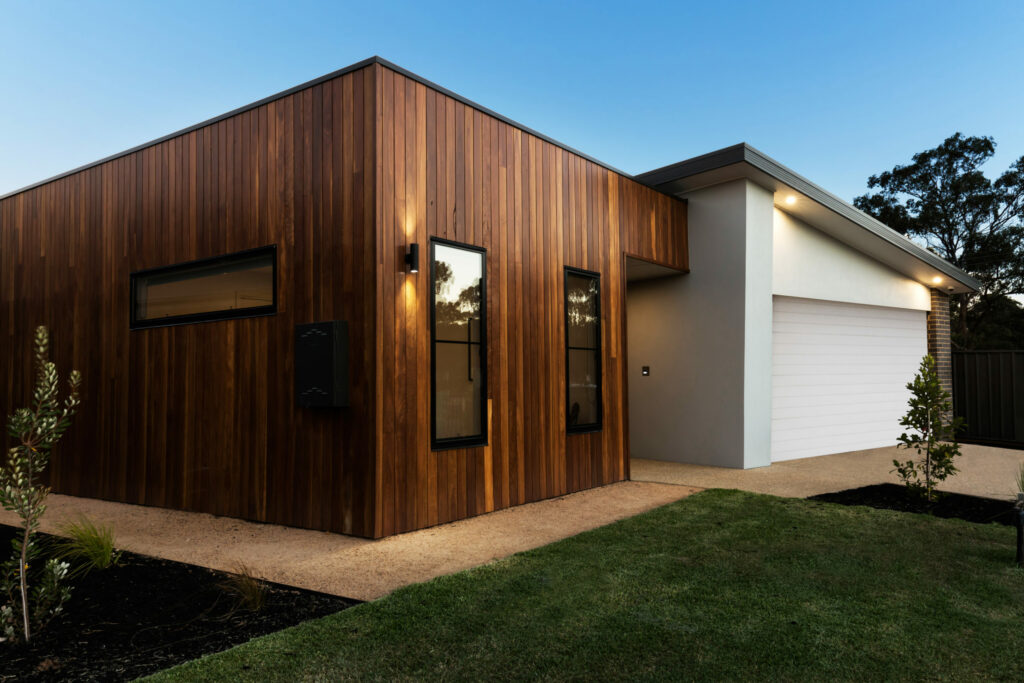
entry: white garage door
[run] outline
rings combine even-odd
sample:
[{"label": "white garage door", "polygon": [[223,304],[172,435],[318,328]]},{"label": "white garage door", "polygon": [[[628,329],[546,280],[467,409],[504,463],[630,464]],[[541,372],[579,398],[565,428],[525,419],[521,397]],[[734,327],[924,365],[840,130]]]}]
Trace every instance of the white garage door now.
[{"label": "white garage door", "polygon": [[778,461],[893,445],[902,430],[898,421],[906,411],[909,393],[906,388],[927,350],[926,312],[776,296],[773,301],[772,461]]}]

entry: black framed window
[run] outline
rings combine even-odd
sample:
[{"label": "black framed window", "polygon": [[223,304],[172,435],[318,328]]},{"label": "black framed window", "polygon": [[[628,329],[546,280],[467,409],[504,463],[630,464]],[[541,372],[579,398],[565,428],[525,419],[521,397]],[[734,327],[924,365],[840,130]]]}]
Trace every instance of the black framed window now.
[{"label": "black framed window", "polygon": [[572,432],[596,431],[602,427],[602,376],[600,278],[599,274],[567,267],[565,271],[565,299],[567,418],[567,431]]},{"label": "black framed window", "polygon": [[486,250],[435,238],[430,244],[431,314],[432,378],[432,445],[434,449],[481,445],[487,443],[486,402]]},{"label": "black framed window", "polygon": [[277,309],[276,278],[276,245],[259,248],[218,257],[152,269],[131,274],[130,324],[132,329],[274,314]]}]

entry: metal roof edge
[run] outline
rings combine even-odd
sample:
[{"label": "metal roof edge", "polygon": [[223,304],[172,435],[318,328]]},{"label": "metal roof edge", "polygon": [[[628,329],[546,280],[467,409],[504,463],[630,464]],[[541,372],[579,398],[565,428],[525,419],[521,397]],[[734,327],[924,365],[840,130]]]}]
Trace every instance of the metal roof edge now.
[{"label": "metal roof edge", "polygon": [[646,184],[662,186],[671,182],[712,170],[739,163],[745,163],[803,194],[830,210],[964,285],[976,291],[981,290],[981,283],[962,270],[881,222],[744,142],[635,176],[637,180]]},{"label": "metal roof edge", "polygon": [[83,165],[36,182],[0,196],[2,200],[106,163],[219,122],[327,81],[358,70],[379,62],[380,58],[374,56],[280,92],[187,127]]},{"label": "metal roof edge", "polygon": [[746,142],[717,150],[656,169],[636,175],[635,179],[643,183],[651,185],[661,185],[682,178],[744,161]]},{"label": "metal roof edge", "polygon": [[743,143],[746,161],[838,214],[958,281],[962,284],[977,291],[981,290],[981,283],[962,270],[871,216],[800,175],[748,144]]},{"label": "metal roof edge", "polygon": [[[479,111],[540,139],[587,160],[628,179],[640,182],[634,176],[554,139],[458,94],[450,90],[384,59],[379,57],[375,59],[379,64],[456,100]],[[649,186],[647,183],[640,183]]]},{"label": "metal roof edge", "polygon": [[[651,187],[650,183],[643,183],[634,176],[500,114],[378,56],[373,56],[238,108],[160,137],[74,168],[1,195],[0,200],[4,200],[55,181],[92,168],[208,126],[352,72],[377,64],[411,79],[531,135],[600,166],[623,177]],[[651,189],[661,192],[657,187]]]}]

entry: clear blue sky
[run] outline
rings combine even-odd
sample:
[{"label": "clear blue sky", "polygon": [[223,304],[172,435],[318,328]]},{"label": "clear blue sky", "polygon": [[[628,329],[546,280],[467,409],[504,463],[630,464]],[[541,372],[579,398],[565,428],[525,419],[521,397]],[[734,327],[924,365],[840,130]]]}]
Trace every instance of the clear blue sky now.
[{"label": "clear blue sky", "polygon": [[675,2],[653,9],[642,3],[475,2],[434,7],[430,3],[344,2],[63,2],[0,0],[0,194],[206,119],[375,54],[632,174],[745,141],[847,200],[864,191],[868,175],[889,168],[957,131],[995,136],[1000,148],[990,170],[1001,171],[1024,150],[1024,2]]}]

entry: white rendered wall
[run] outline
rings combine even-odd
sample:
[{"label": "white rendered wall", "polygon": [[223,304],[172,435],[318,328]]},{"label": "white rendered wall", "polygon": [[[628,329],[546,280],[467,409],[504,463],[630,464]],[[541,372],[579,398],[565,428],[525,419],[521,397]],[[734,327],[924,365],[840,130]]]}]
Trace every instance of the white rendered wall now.
[{"label": "white rendered wall", "polygon": [[[635,457],[741,468],[765,466],[771,463],[773,432],[773,295],[921,311],[931,308],[928,289],[774,207],[772,193],[744,179],[692,192],[687,197],[691,271],[689,275],[629,284],[627,291],[628,375],[631,455]],[[643,365],[651,366],[651,376],[640,376]],[[817,447],[809,443],[801,456]]]},{"label": "white rendered wall", "polygon": [[[743,179],[688,194],[688,225],[691,272],[684,276],[632,283],[627,286],[628,383],[631,457],[743,468],[770,464],[771,384],[771,313],[772,193]],[[650,377],[641,376],[642,365],[651,367]]]},{"label": "white rendered wall", "polygon": [[927,311],[930,310],[930,294],[927,287],[896,272],[778,209],[773,210],[773,263],[772,292],[777,295]]},{"label": "white rendered wall", "polygon": [[771,462],[772,378],[773,357],[772,352],[773,310],[772,298],[773,276],[773,260],[769,256],[773,251],[774,232],[773,227],[774,197],[773,193],[748,181],[746,197],[747,224],[746,229],[745,335],[744,340],[745,359],[744,370],[744,468],[768,466]]}]

